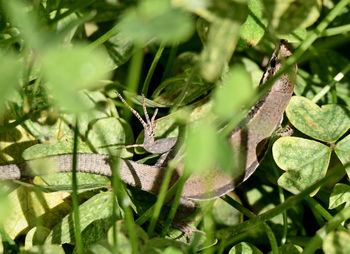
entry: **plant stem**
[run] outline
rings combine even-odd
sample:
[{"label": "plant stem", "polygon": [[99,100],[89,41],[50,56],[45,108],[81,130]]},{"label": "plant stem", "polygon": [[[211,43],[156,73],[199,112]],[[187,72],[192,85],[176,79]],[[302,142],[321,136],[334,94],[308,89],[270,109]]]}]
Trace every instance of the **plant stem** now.
[{"label": "plant stem", "polygon": [[350,32],[350,24],[345,25],[341,26],[340,26],[327,29],[320,35],[323,37],[325,37],[332,36],[344,33]]},{"label": "plant stem", "polygon": [[149,86],[150,82],[156,67],[162,54],[165,47],[164,44],[161,44],[159,47],[153,60],[150,68],[148,72],[145,80],[143,86],[142,93],[147,97]]},{"label": "plant stem", "polygon": [[155,204],[155,206],[153,214],[151,218],[150,224],[148,228],[148,232],[147,232],[149,237],[152,237],[156,223],[159,217],[160,212],[166,196],[166,192],[169,185],[174,168],[175,167],[168,167],[164,179],[160,188],[160,192],[159,192],[157,200]]},{"label": "plant stem", "polygon": [[325,236],[330,232],[334,230],[344,221],[350,218],[350,207],[345,207],[345,208],[333,217],[328,223],[323,226],[309,242],[305,249],[304,248],[303,254],[308,254],[315,253],[316,250],[321,247],[322,242]]},{"label": "plant stem", "polygon": [[[227,195],[225,195],[222,199],[229,204],[249,218],[251,219],[256,217],[256,214],[255,214],[248,209],[244,207],[238,202]],[[263,222],[263,226],[267,236],[269,240],[272,251],[273,254],[277,254],[279,253],[277,241],[275,236],[270,226],[265,222]]]},{"label": "plant stem", "polygon": [[303,200],[316,189],[342,174],[343,174],[344,169],[349,163],[343,166],[340,165],[328,171],[331,172],[325,177],[318,181],[314,183],[298,194],[299,195],[292,196],[285,201],[285,202],[266,212],[244,222],[232,227],[232,233],[237,234],[241,232],[257,226],[263,222],[271,219],[286,210],[291,208]]},{"label": "plant stem", "polygon": [[74,228],[74,232],[75,242],[78,254],[83,254],[83,246],[81,234],[80,220],[79,211],[78,192],[77,173],[77,157],[78,135],[78,118],[76,117],[74,136],[73,152],[72,169],[72,200],[73,208]]}]

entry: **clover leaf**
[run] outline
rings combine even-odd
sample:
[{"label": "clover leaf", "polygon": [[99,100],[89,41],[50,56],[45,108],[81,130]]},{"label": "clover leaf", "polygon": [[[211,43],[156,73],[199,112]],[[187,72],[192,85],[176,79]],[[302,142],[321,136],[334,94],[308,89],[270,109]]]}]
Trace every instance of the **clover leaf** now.
[{"label": "clover leaf", "polygon": [[[298,193],[326,175],[327,169],[329,164],[331,153],[333,149],[343,164],[350,162],[349,150],[350,152],[350,135],[338,141],[347,131],[350,127],[350,119],[349,110],[345,107],[334,104],[324,105],[320,107],[308,99],[300,96],[293,96],[290,102],[286,109],[286,113],[289,120],[299,131],[317,140],[328,143],[326,145],[316,141],[298,137],[282,137],[275,142],[272,149],[274,159],[277,165],[286,172],[278,179],[278,184],[293,193]],[[350,176],[350,169],[346,171]]]}]

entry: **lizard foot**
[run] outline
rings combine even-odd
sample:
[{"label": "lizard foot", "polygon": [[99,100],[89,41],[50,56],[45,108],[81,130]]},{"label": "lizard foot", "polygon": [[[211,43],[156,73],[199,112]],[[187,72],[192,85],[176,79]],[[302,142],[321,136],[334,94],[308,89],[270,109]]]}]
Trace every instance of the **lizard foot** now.
[{"label": "lizard foot", "polygon": [[120,99],[138,119],[143,126],[144,130],[144,140],[142,144],[127,145],[123,148],[143,147],[147,152],[154,154],[162,154],[170,151],[175,145],[177,141],[177,138],[164,138],[155,140],[155,132],[157,125],[155,118],[158,112],[158,109],[156,109],[152,117],[150,118],[147,111],[145,99],[144,95],[142,95],[143,101],[142,105],[146,121],[143,120],[139,113],[130,106],[118,92],[116,92]]}]

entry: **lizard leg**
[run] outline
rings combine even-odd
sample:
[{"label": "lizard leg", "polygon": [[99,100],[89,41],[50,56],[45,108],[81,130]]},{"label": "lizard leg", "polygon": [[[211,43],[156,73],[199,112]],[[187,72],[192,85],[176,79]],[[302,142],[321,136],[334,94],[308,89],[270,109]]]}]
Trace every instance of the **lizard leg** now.
[{"label": "lizard leg", "polygon": [[294,130],[290,123],[288,123],[285,127],[281,127],[283,126],[277,128],[275,132],[275,135],[279,137],[286,136],[291,136],[294,132]]},{"label": "lizard leg", "polygon": [[164,138],[155,140],[155,131],[157,124],[155,121],[156,114],[157,116],[158,109],[156,109],[151,119],[150,118],[147,111],[145,99],[144,95],[142,95],[143,99],[143,103],[142,104],[146,120],[145,122],[137,111],[132,108],[127,103],[121,95],[117,92],[118,96],[121,100],[131,111],[140,121],[144,128],[144,140],[143,144],[128,145],[127,148],[138,147],[142,147],[148,152],[154,154],[161,154],[169,152],[176,144],[176,138]]}]

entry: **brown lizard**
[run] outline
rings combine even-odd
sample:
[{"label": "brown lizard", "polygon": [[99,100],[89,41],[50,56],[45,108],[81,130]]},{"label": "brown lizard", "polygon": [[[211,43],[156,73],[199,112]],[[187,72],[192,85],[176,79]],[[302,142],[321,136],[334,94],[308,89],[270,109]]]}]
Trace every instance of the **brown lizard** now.
[{"label": "brown lizard", "polygon": [[[295,66],[293,72],[282,74],[279,79],[275,82],[269,92],[252,108],[246,118],[233,130],[229,136],[230,141],[234,150],[239,156],[234,157],[240,161],[241,166],[241,174],[234,177],[221,173],[218,168],[206,175],[192,175],[186,182],[181,196],[186,199],[200,200],[217,197],[221,196],[231,191],[240,183],[246,180],[255,171],[259,164],[257,147],[269,137],[279,125],[283,116],[284,111],[292,95],[293,91],[296,68]],[[121,159],[119,165],[119,175],[121,180],[130,185],[152,193],[157,193],[162,181],[166,168],[163,164],[165,160],[166,156],[162,156],[156,165],[152,166],[135,162],[130,160]],[[145,130],[145,137],[142,145],[146,151],[153,153],[162,153],[167,155],[176,143],[176,138],[155,140],[154,135],[155,123],[154,123],[156,112],[150,120],[145,107],[145,103],[143,103],[146,118],[146,122],[129,106],[128,106],[139,119],[143,125]],[[97,154],[77,154],[77,171],[82,172],[111,176],[112,172],[109,162],[111,158],[107,155]],[[282,41],[270,60],[269,66],[260,82],[263,83],[280,69],[284,59],[291,56],[291,52],[286,41]],[[0,179],[18,179],[32,175],[30,170],[33,160],[18,164],[12,164],[0,166]],[[62,155],[50,156],[49,158],[56,161],[58,166],[57,172],[72,172],[72,154]],[[175,171],[173,178],[174,182],[181,174],[181,167]]]}]

